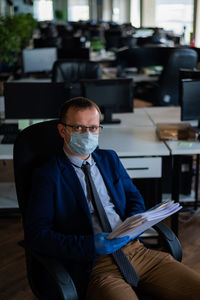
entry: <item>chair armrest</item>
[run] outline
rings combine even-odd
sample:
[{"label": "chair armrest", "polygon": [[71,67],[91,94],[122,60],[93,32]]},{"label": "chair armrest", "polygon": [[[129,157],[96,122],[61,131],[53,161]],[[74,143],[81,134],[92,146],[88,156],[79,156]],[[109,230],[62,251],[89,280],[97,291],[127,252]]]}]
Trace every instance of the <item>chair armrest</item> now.
[{"label": "chair armrest", "polygon": [[181,261],[182,259],[182,250],[181,245],[177,237],[174,233],[168,226],[161,222],[153,226],[153,228],[157,231],[164,242],[167,248],[172,255],[176,260]]},{"label": "chair armrest", "polygon": [[31,255],[45,268],[53,279],[59,291],[61,299],[64,300],[78,300],[78,296],[73,282],[72,279],[64,266],[55,258],[42,255],[35,252],[31,251]]}]

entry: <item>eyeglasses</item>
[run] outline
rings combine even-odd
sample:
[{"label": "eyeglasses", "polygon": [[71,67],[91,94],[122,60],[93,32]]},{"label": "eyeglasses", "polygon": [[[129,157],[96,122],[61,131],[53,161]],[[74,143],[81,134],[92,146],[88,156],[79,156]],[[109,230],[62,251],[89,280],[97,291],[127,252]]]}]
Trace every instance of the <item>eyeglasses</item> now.
[{"label": "eyeglasses", "polygon": [[66,128],[67,126],[71,128],[72,128],[73,131],[79,133],[81,133],[87,131],[87,129],[92,133],[96,133],[100,132],[103,128],[103,126],[99,125],[101,126],[91,126],[77,125],[73,125],[62,123],[60,124],[63,124]]}]

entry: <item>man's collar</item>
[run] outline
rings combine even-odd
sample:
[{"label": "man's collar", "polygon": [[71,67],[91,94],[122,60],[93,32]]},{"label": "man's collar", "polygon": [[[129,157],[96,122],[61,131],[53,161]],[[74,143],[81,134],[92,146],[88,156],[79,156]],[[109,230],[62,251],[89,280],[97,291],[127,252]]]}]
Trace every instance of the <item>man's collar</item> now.
[{"label": "man's collar", "polygon": [[77,167],[81,168],[84,161],[85,162],[86,162],[90,164],[91,165],[93,165],[95,163],[93,157],[92,159],[92,155],[88,155],[90,156],[85,160],[83,160],[73,155],[68,154],[65,150],[66,149],[64,149],[63,148],[64,152],[72,164],[76,166]]}]

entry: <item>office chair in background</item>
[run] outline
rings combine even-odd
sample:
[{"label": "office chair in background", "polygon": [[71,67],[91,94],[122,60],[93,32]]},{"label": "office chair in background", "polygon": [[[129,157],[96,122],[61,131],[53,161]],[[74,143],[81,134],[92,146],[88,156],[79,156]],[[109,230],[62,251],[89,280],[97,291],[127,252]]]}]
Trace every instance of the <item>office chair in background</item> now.
[{"label": "office chair in background", "polygon": [[87,61],[59,60],[54,63],[54,64],[52,72],[52,81],[55,82],[65,82],[66,84],[66,88],[70,89],[71,98],[76,97],[82,95],[81,87],[80,84],[80,80],[83,79],[100,79],[102,76],[102,69],[100,64],[96,62]]},{"label": "office chair in background", "polygon": [[164,106],[175,105],[175,106],[179,105],[179,71],[181,68],[192,69],[196,67],[197,63],[197,54],[195,50],[191,49],[174,49],[171,53],[166,64],[164,65],[163,70],[159,78],[158,82],[154,83],[155,82],[146,83],[148,82],[142,83],[144,82],[138,84],[135,89],[135,97],[141,99],[151,102],[156,106]]},{"label": "office chair in background", "polygon": [[[31,187],[31,182],[33,169],[38,166],[53,155],[63,147],[63,140],[60,136],[57,130],[57,120],[51,120],[29,126],[29,127],[21,131],[14,144],[14,166],[15,182],[18,202],[22,217],[23,224],[25,223],[28,200]],[[58,290],[61,300],[78,300],[78,298],[75,286],[69,274],[66,269],[62,264],[61,260],[57,260],[56,258],[40,254],[30,249],[25,247],[25,251],[27,271],[27,275],[31,289],[38,299],[42,299],[43,292],[42,288],[43,276],[47,276],[51,278],[54,285]],[[181,261],[182,256],[182,252],[180,244],[177,238],[171,230],[164,223],[159,223],[153,228],[158,231],[160,240],[162,240],[166,250],[170,252],[177,260]],[[138,299],[153,299],[150,297],[146,296],[142,296]],[[23,240],[20,244],[24,246]]]}]

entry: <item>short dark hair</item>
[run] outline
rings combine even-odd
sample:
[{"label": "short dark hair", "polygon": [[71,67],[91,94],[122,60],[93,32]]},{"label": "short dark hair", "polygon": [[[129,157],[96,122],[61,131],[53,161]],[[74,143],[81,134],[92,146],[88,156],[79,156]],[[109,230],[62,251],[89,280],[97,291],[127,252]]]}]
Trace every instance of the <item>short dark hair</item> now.
[{"label": "short dark hair", "polygon": [[60,110],[59,120],[61,123],[65,122],[65,119],[68,111],[70,107],[76,108],[79,110],[84,110],[90,108],[96,108],[96,109],[99,113],[100,116],[101,114],[101,112],[99,107],[92,101],[87,98],[83,97],[76,97],[74,98],[73,98],[64,102],[61,107]]}]

